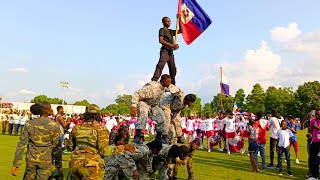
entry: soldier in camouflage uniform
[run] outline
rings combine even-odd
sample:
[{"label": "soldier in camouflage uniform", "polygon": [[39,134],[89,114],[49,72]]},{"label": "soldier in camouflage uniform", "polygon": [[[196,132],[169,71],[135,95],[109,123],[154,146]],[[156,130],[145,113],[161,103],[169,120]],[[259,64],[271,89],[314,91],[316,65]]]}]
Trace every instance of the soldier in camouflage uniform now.
[{"label": "soldier in camouflage uniform", "polygon": [[139,178],[139,180],[146,180],[150,179],[150,175],[153,174],[152,164],[153,160],[153,156],[158,154],[162,148],[162,143],[157,139],[153,141],[146,144],[135,144],[135,152],[124,152],[123,154],[119,154],[114,156],[106,162],[106,173],[105,180],[115,180],[119,172],[122,171],[127,178],[132,179],[137,179],[137,175]]},{"label": "soldier in camouflage uniform", "polygon": [[177,160],[174,166],[173,171],[173,175],[171,179],[173,180],[177,180],[178,173],[179,171],[179,167],[182,165],[187,164],[188,178],[187,180],[194,180],[193,172],[192,157],[194,155],[195,151],[200,145],[200,139],[196,138],[193,142],[185,144],[180,144],[180,146],[186,146],[188,148],[189,152],[185,159],[181,160]]},{"label": "soldier in camouflage uniform", "polygon": [[192,94],[189,94],[185,96],[184,97],[184,93],[176,86],[172,84],[167,89],[167,91],[171,93],[165,97],[161,100],[160,105],[164,112],[165,112],[166,122],[167,127],[165,129],[168,131],[172,128],[168,125],[172,124],[174,127],[174,132],[169,132],[165,132],[170,135],[169,136],[166,140],[170,142],[168,143],[172,143],[174,137],[170,137],[174,135],[178,138],[177,142],[180,143],[184,143],[183,139],[182,126],[181,128],[180,115],[181,111],[187,106],[191,107],[193,103],[196,99],[196,96]]},{"label": "soldier in camouflage uniform", "polygon": [[103,179],[105,166],[103,159],[103,157],[113,155],[121,152],[125,150],[133,150],[134,146],[130,145],[120,146],[109,146],[109,135],[107,129],[99,123],[101,120],[100,112],[100,108],[96,105],[92,104],[87,108],[83,118],[84,122],[81,124],[76,125],[72,131],[71,140],[74,151],[71,156],[71,160],[69,164],[72,179]]},{"label": "soldier in camouflage uniform", "polygon": [[174,163],[175,163],[176,158],[182,159],[186,159],[185,158],[188,154],[189,149],[185,146],[169,145],[164,144],[163,147],[159,153],[153,157],[153,161],[152,165],[154,173],[157,169],[159,172],[159,180],[167,180],[168,178],[167,171],[169,164]]},{"label": "soldier in camouflage uniform", "polygon": [[167,133],[165,129],[166,126],[165,121],[165,115],[162,109],[159,107],[161,98],[164,96],[165,88],[171,86],[171,79],[169,75],[165,74],[161,77],[160,83],[153,81],[147,84],[133,94],[132,99],[132,104],[131,115],[137,116],[137,107],[139,112],[137,121],[136,134],[134,138],[134,142],[138,144],[141,143],[141,139],[143,139],[143,135],[141,130],[145,130],[148,116],[152,119],[156,121],[157,125],[157,131],[156,138],[160,140],[161,138],[165,140],[167,136]]},{"label": "soldier in camouflage uniform", "polygon": [[25,147],[28,145],[26,156],[26,168],[25,173],[23,179],[42,179],[49,179],[52,173],[53,169],[53,160],[52,155],[53,151],[53,147],[56,147],[59,143],[60,130],[57,124],[48,119],[48,116],[53,114],[50,103],[36,103],[30,107],[30,111],[35,115],[40,115],[40,118],[29,121],[26,122],[25,126],[22,131],[19,143],[18,143],[13,164],[12,173],[14,176],[18,175],[18,169],[21,165]]}]

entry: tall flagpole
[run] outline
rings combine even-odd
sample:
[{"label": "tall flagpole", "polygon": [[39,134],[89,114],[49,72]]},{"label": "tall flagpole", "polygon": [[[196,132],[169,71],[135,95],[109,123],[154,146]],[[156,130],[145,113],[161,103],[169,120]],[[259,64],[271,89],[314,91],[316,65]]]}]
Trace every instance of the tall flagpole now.
[{"label": "tall flagpole", "polygon": [[178,31],[179,25],[179,19],[177,16],[176,25],[175,38],[174,44],[177,44],[178,42],[178,33],[179,29]]},{"label": "tall flagpole", "polygon": [[222,110],[223,114],[225,112],[222,99],[222,67],[220,67],[220,103]]},{"label": "tall flagpole", "polygon": [[[180,18],[177,17],[176,23],[176,27],[175,36],[174,44],[177,44],[178,42],[178,34],[179,22]],[[179,10],[180,1],[178,0],[178,12]],[[178,13],[180,13],[179,11]]]}]

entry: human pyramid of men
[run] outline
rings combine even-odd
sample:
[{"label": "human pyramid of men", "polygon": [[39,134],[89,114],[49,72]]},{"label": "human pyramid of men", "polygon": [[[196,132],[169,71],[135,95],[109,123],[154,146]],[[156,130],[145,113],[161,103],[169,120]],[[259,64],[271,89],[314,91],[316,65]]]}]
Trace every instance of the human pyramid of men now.
[{"label": "human pyramid of men", "polygon": [[[151,81],[135,92],[132,97],[132,104],[131,115],[138,116],[135,136],[131,145],[124,141],[126,133],[119,133],[113,140],[115,144],[109,145],[109,133],[105,126],[101,125],[101,119],[100,108],[94,104],[90,105],[83,116],[83,123],[75,126],[72,131],[70,137],[70,146],[73,151],[69,165],[70,171],[67,178],[76,179],[104,179],[108,180],[119,179],[149,179],[158,170],[160,179],[164,180],[169,179],[177,179],[178,168],[182,164],[187,164],[189,176],[189,180],[194,179],[192,168],[192,156],[200,144],[200,140],[196,139],[189,143],[184,143],[180,119],[180,113],[187,106],[191,106],[196,99],[195,95],[191,94],[185,95],[175,84],[176,69],[174,59],[173,51],[179,48],[178,44],[174,43],[175,30],[169,29],[171,22],[167,16],[162,19],[163,27],[159,31],[159,41],[162,45],[160,52],[160,58]],[[59,116],[56,116],[57,123],[49,120],[48,116],[53,115],[53,111],[49,103],[44,102],[35,104],[30,107],[30,111],[35,115],[39,115],[39,118],[28,121],[22,131],[20,139],[16,151],[12,169],[12,175],[18,176],[18,170],[21,165],[25,147],[27,146],[26,161],[26,169],[24,175],[24,179],[63,179],[61,134],[63,134],[63,130]],[[142,131],[145,129],[148,117],[152,119],[157,123],[155,140],[146,143]],[[167,62],[170,75],[166,74],[161,75],[164,67]],[[177,18],[181,18],[178,14]],[[181,33],[180,29],[177,33]]]}]

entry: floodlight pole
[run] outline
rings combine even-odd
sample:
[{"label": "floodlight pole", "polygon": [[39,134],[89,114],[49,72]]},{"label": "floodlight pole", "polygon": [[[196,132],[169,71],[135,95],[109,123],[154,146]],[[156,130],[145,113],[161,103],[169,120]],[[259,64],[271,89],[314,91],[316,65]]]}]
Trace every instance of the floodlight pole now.
[{"label": "floodlight pole", "polygon": [[68,87],[69,87],[69,83],[65,81],[60,81],[60,84],[63,90],[63,96],[62,101],[62,105],[64,105],[65,101],[65,92]]}]

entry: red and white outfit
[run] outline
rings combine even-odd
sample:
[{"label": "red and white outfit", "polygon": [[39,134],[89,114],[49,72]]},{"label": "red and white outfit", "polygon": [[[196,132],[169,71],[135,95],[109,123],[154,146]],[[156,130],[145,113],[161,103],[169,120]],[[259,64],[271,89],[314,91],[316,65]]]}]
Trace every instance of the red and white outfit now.
[{"label": "red and white outfit", "polygon": [[194,119],[188,119],[187,121],[187,125],[186,130],[188,135],[193,135],[194,131],[194,124],[196,120]]},{"label": "red and white outfit", "polygon": [[229,118],[225,118],[224,121],[224,125],[226,125],[225,132],[225,138],[235,138],[236,134],[236,131],[235,122],[234,118],[230,119]]},{"label": "red and white outfit", "polygon": [[215,119],[209,119],[205,120],[207,132],[206,130],[206,136],[209,137],[213,136],[215,135],[214,126]]},{"label": "red and white outfit", "polygon": [[185,117],[181,117],[180,120],[182,130],[183,134],[187,134],[186,127],[186,118]]}]

